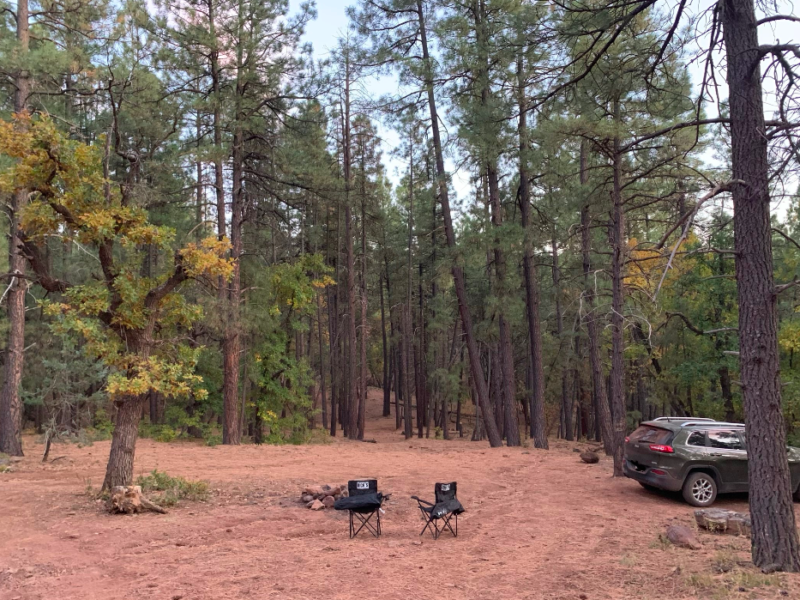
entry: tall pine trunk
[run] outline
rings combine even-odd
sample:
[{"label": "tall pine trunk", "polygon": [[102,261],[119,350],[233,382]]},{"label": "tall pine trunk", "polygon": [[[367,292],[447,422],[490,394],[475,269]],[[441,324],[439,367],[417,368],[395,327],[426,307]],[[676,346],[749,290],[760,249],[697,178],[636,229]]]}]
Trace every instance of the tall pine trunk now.
[{"label": "tall pine trunk", "polygon": [[[612,454],[613,439],[610,407],[606,390],[605,380],[600,353],[600,346],[599,335],[594,308],[594,282],[591,277],[591,222],[590,201],[587,197],[581,209],[581,244],[583,264],[585,314],[584,319],[589,340],[589,354],[592,377],[593,395],[595,407],[595,429],[604,443],[605,450],[608,455]],[[587,152],[585,142],[581,145],[580,162],[580,185],[585,186],[588,182]]]},{"label": "tall pine trunk", "polygon": [[[611,268],[612,290],[612,313],[611,326],[612,342],[610,384],[610,393],[612,424],[612,452],[615,477],[623,475],[623,458],[626,417],[624,355],[624,271],[626,247],[623,200],[622,195],[622,159],[619,136],[615,136],[612,142],[612,166],[613,170],[612,195],[613,204],[610,228],[612,259]],[[620,107],[618,98],[614,103],[614,123],[619,124]]]},{"label": "tall pine trunk", "polygon": [[[23,456],[21,437],[23,415],[23,409],[19,391],[23,372],[25,335],[25,299],[27,291],[27,281],[23,278],[26,268],[26,261],[23,254],[19,237],[21,212],[27,203],[28,192],[24,189],[16,189],[12,195],[8,213],[9,221],[9,272],[21,275],[11,278],[7,293],[7,312],[9,324],[8,338],[5,359],[4,383],[0,395],[0,452],[15,456]],[[20,56],[27,60],[30,39],[29,28],[29,13],[28,0],[18,0],[17,4],[16,25]],[[14,83],[16,87],[14,102],[15,113],[20,114],[26,111],[30,89],[30,79],[24,63],[21,69],[16,75]]]},{"label": "tall pine trunk", "polygon": [[345,183],[345,236],[347,280],[347,313],[346,326],[348,359],[347,364],[347,391],[343,406],[344,411],[343,416],[344,433],[350,439],[358,439],[357,364],[355,281],[354,241],[353,222],[350,193],[351,189],[350,108],[350,72],[349,51],[348,47],[346,58],[344,119],[343,124],[343,168]]},{"label": "tall pine trunk", "polygon": [[[448,248],[455,248],[456,244],[451,212],[439,125],[439,119],[436,107],[432,66],[428,46],[425,16],[422,0],[417,0],[417,12],[423,57],[424,81],[427,93],[431,128],[435,157],[438,195],[442,208],[442,215]],[[452,268],[453,280],[469,356],[470,367],[477,394],[477,401],[484,415],[491,415],[488,390],[481,365],[478,346],[474,334],[467,298],[463,269],[458,263],[454,262]],[[493,419],[485,419],[486,432],[492,447],[502,447],[502,440]]]},{"label": "tall pine trunk", "polygon": [[383,275],[380,275],[379,282],[381,320],[382,349],[383,363],[383,410],[382,415],[389,418],[391,411],[391,374],[389,350],[387,340],[385,310],[383,284]]},{"label": "tall pine trunk", "polygon": [[753,0],[723,0],[719,5],[727,58],[727,76],[729,91],[733,179],[739,182],[733,186],[735,263],[739,308],[740,368],[747,438],[750,488],[749,498],[753,528],[752,537],[752,558],[756,567],[800,571],[800,555],[786,450],[785,424],[781,404],[780,368],[777,339],[777,295],[774,283],[771,241],[768,152],[761,84],[760,57],[756,19]]},{"label": "tall pine trunk", "polygon": [[[556,334],[559,344],[559,354],[565,350],[563,336],[563,314],[561,300],[559,255],[555,224],[553,224],[551,245],[552,249],[552,277],[554,289],[556,316]],[[573,441],[572,405],[569,393],[569,387],[568,374],[562,358],[560,362],[561,380],[561,409],[564,439]]]},{"label": "tall pine trunk", "polygon": [[539,318],[539,291],[534,266],[533,244],[531,239],[530,206],[530,184],[527,164],[529,148],[527,128],[527,103],[525,91],[525,79],[524,60],[521,53],[517,61],[519,121],[518,126],[519,148],[519,199],[524,239],[523,271],[526,295],[526,311],[531,362],[530,403],[530,434],[536,448],[548,449],[548,443],[545,427],[544,404],[544,379],[541,328]]}]

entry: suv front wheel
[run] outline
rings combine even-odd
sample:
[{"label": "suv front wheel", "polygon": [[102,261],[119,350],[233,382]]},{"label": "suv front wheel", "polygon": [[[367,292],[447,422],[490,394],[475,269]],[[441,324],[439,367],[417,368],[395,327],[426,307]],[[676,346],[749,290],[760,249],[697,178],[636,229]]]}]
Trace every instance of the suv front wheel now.
[{"label": "suv front wheel", "polygon": [[704,507],[710,506],[714,501],[717,495],[717,486],[713,477],[707,473],[701,472],[696,472],[689,475],[684,483],[682,492],[685,500],[693,506]]}]

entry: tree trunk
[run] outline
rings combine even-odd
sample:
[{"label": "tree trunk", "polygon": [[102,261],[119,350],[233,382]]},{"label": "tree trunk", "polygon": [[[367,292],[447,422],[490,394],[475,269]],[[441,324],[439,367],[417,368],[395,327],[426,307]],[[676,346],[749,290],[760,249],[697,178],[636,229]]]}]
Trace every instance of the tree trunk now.
[{"label": "tree trunk", "polygon": [[[428,46],[425,19],[422,0],[417,0],[417,12],[422,49],[425,86],[427,91],[431,130],[435,155],[438,197],[442,207],[442,213],[448,248],[455,248],[456,244],[451,212],[439,125],[439,119],[435,102],[433,74]],[[485,414],[490,414],[489,399],[487,385],[481,368],[479,351],[468,306],[463,270],[459,263],[453,262],[452,275],[468,351],[471,370],[477,394],[477,401]],[[492,419],[486,419],[485,426],[491,447],[502,447],[502,439]]]},{"label": "tree trunk", "polygon": [[367,269],[366,220],[366,191],[365,187],[366,177],[365,167],[362,158],[362,192],[361,215],[361,296],[360,300],[361,308],[360,349],[360,376],[358,412],[358,439],[364,440],[366,403],[367,399],[367,349],[368,337],[367,314],[367,283],[366,279]]},{"label": "tree trunk", "polygon": [[729,88],[733,180],[741,182],[733,185],[735,263],[739,308],[740,369],[748,449],[750,492],[749,499],[752,521],[752,557],[755,566],[795,572],[800,570],[800,554],[786,450],[785,424],[782,411],[777,336],[777,300],[774,282],[771,241],[768,152],[759,63],[760,56],[755,12],[753,0],[723,0],[719,5],[727,58],[727,77]]},{"label": "tree trunk", "polygon": [[519,121],[518,125],[519,147],[519,176],[520,180],[519,199],[524,239],[523,273],[525,282],[526,298],[526,312],[528,328],[529,347],[532,366],[530,398],[530,434],[536,448],[548,449],[548,443],[545,427],[544,404],[544,379],[541,328],[539,318],[539,293],[534,264],[533,244],[531,239],[530,222],[530,185],[527,165],[529,148],[527,126],[527,101],[525,95],[525,81],[524,60],[521,53],[517,61]]},{"label": "tree trunk", "polygon": [[[594,308],[594,283],[591,277],[591,224],[590,201],[588,197],[581,209],[581,240],[583,264],[585,311],[584,321],[587,329],[595,411],[595,428],[596,438],[603,441],[606,454],[611,456],[613,443],[613,438],[610,407],[606,390],[605,381],[600,354],[600,346],[599,335]],[[582,144],[580,158],[580,181],[584,187],[588,182],[587,155],[585,144]]]},{"label": "tree trunk", "polygon": [[[404,413],[404,431],[406,440],[413,436],[411,390],[417,388],[417,394],[416,400],[418,407],[422,399],[419,397],[418,380],[416,385],[412,386],[411,370],[412,368],[414,341],[411,312],[413,283],[412,254],[414,207],[414,158],[413,135],[409,140],[409,207],[407,229],[407,290],[403,316],[404,321],[403,334],[405,353],[405,359],[404,368],[406,385],[404,389],[405,408]],[[414,372],[418,375],[418,368]]]},{"label": "tree trunk", "polygon": [[320,376],[321,406],[322,426],[324,430],[328,430],[329,425],[327,404],[326,381],[326,374],[322,322],[321,299],[321,294],[317,296],[317,324],[319,348],[319,370]]},{"label": "tree trunk", "polygon": [[[28,285],[23,277],[15,277],[10,280],[7,296],[7,312],[9,324],[8,339],[6,351],[4,381],[0,397],[0,452],[15,456],[23,456],[21,437],[23,416],[23,407],[19,392],[23,373],[25,334],[25,299]],[[9,272],[24,275],[26,268],[26,261],[23,255],[19,237],[21,213],[27,203],[28,192],[24,189],[17,189],[12,193],[9,211]],[[17,39],[20,55],[27,61],[29,43],[29,19],[28,0],[17,0]],[[26,111],[30,92],[30,81],[24,63],[23,68],[16,74],[14,83],[16,87],[14,103],[15,113],[20,114]]]},{"label": "tree trunk", "polygon": [[[556,335],[558,339],[559,355],[564,351],[563,334],[563,315],[561,301],[559,256],[555,224],[552,225],[552,277],[554,289],[556,316]],[[567,370],[564,365],[564,356],[559,356],[561,376],[561,410],[563,426],[563,435],[566,440],[573,441],[572,407],[569,395],[569,384]]]},{"label": "tree trunk", "polygon": [[383,367],[383,409],[382,416],[389,417],[391,413],[391,379],[389,351],[387,341],[383,284],[383,278],[382,275],[379,279],[381,322],[382,345]]},{"label": "tree trunk", "polygon": [[[614,464],[614,477],[623,476],[623,447],[626,430],[626,418],[624,358],[624,270],[626,245],[621,175],[622,165],[619,137],[614,137],[613,142],[612,160],[613,172],[611,235],[612,257],[611,271],[612,287],[612,360],[610,376],[610,395],[613,432],[612,443],[612,453]],[[619,100],[614,100],[614,120],[619,123]]]},{"label": "tree trunk", "polygon": [[238,125],[233,137],[231,232],[231,253],[233,261],[233,273],[228,286],[227,313],[223,346],[223,444],[238,445],[241,441],[239,410],[240,331],[241,272],[240,267],[242,251],[243,192],[243,132]]},{"label": "tree trunk", "polygon": [[345,235],[347,279],[347,315],[346,326],[348,353],[348,373],[347,394],[344,404],[344,413],[345,435],[350,439],[358,439],[358,434],[357,361],[355,283],[354,240],[352,209],[350,205],[351,173],[350,118],[350,74],[349,51],[348,47],[345,66],[345,97],[343,131],[343,167],[345,183]]},{"label": "tree trunk", "polygon": [[115,403],[117,407],[110,453],[105,478],[102,486],[102,490],[110,490],[117,486],[127,486],[132,484],[136,441],[138,437],[138,426],[146,394],[137,396],[128,396]]}]

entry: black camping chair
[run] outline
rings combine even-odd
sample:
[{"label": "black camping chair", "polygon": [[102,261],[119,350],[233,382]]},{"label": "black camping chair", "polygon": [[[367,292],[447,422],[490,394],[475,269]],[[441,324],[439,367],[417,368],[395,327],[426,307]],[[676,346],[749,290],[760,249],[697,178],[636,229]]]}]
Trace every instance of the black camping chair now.
[{"label": "black camping chair", "polygon": [[448,529],[456,538],[458,534],[458,515],[466,511],[457,499],[457,482],[449,483],[435,483],[435,503],[431,503],[416,496],[411,497],[418,502],[419,507],[426,525],[420,533],[422,536],[428,529],[437,540],[441,533]]},{"label": "black camping chair", "polygon": [[[352,480],[348,482],[348,496],[341,498],[334,503],[335,510],[347,510],[349,514],[349,533],[351,539],[357,536],[360,531],[366,527],[376,538],[381,536],[381,524],[380,513],[383,500],[386,496],[377,491],[377,480],[372,479],[368,480]],[[376,516],[375,522],[371,522],[372,516]],[[360,524],[356,529],[357,520]]]}]

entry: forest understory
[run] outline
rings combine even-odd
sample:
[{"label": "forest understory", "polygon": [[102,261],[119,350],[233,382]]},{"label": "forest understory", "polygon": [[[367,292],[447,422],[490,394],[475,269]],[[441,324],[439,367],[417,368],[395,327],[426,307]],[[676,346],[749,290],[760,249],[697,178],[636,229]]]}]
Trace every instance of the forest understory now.
[{"label": "forest understory", "polygon": [[[208,446],[190,442],[159,443],[142,439],[137,446],[135,473],[138,477],[155,469],[176,476],[209,481],[211,493],[207,502],[182,502],[165,515],[111,516],[86,490],[102,482],[109,441],[82,447],[76,444],[54,444],[49,462],[42,464],[39,437],[24,436],[25,457],[12,472],[0,474],[0,500],[3,534],[0,538],[0,600],[75,599],[133,599],[212,600],[254,598],[315,599],[406,599],[449,598],[617,600],[626,599],[800,598],[800,576],[787,574],[764,575],[751,565],[748,538],[698,533],[701,550],[681,549],[660,541],[668,523],[693,524],[693,509],[674,495],[648,493],[631,480],[612,478],[612,460],[604,455],[598,465],[583,465],[574,449],[595,446],[552,439],[549,452],[525,446],[493,449],[461,440],[404,439],[391,418],[381,418],[381,391],[372,389],[366,417],[374,444],[335,438],[324,444]],[[392,495],[383,518],[383,536],[348,539],[346,514],[333,511],[310,512],[296,501],[303,486],[365,476],[378,477],[380,489]],[[456,480],[466,512],[459,522],[459,538],[418,536],[422,525],[412,495],[431,496],[434,482]],[[716,503],[723,508],[747,511],[747,496],[724,496]]]}]

